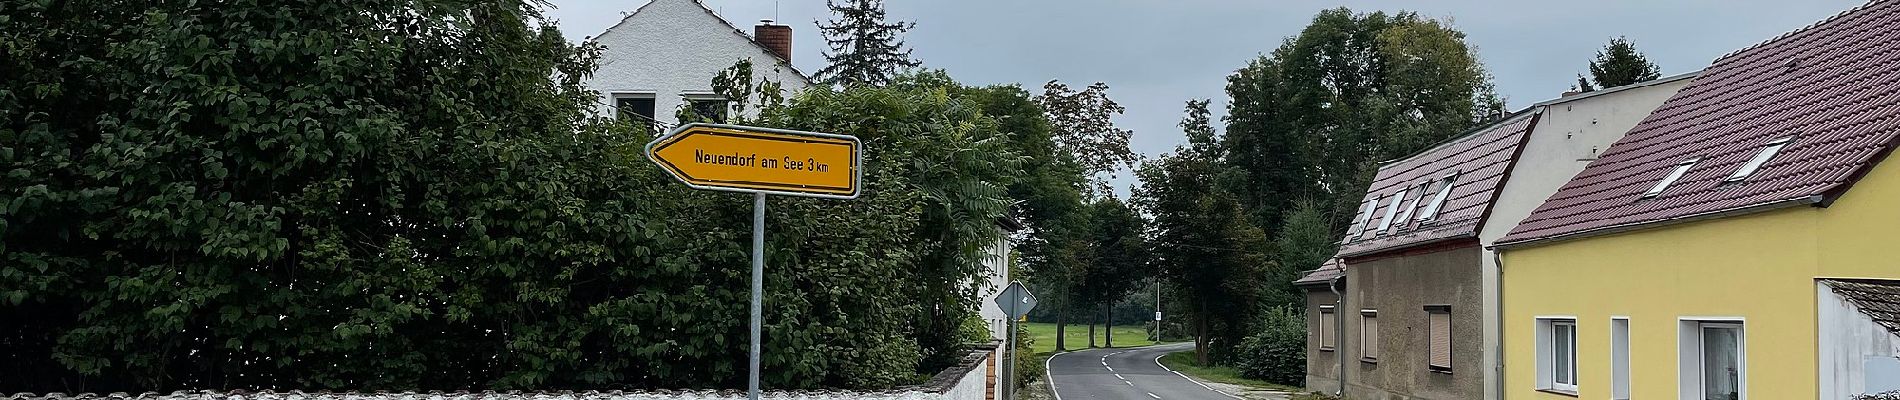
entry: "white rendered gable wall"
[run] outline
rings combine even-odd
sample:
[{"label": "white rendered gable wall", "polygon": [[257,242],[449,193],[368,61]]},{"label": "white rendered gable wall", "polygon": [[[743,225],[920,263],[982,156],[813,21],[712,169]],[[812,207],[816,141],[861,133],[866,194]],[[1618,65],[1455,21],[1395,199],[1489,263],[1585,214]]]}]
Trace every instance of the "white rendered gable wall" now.
[{"label": "white rendered gable wall", "polygon": [[[614,94],[648,94],[655,98],[655,118],[666,124],[676,124],[675,111],[685,102],[681,94],[710,94],[712,77],[742,59],[752,60],[755,81],[768,79],[781,83],[787,96],[811,86],[810,81],[728,23],[719,19],[694,0],[654,0],[591,40],[604,46],[597,71],[586,85],[601,95],[599,111],[604,115],[614,115]],[[755,106],[747,109],[746,116],[757,116]],[[749,103],[757,105],[756,95]]]}]

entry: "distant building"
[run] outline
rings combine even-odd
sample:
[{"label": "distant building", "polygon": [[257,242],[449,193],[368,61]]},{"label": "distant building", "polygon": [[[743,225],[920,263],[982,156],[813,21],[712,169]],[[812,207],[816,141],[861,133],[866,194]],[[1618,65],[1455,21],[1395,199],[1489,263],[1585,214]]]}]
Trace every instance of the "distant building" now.
[{"label": "distant building", "polygon": [[1502,259],[1505,387],[1511,399],[1848,399],[1858,394],[1900,389],[1900,217],[1900,166],[1888,159],[1900,142],[1900,0],[1875,0],[1847,12],[1722,57],[1537,208],[1497,244]]},{"label": "distant building", "polygon": [[1692,73],[1632,85],[1567,96],[1537,104],[1490,125],[1408,157],[1381,164],[1333,261],[1295,283],[1307,289],[1310,335],[1307,388],[1329,393],[1339,389],[1343,366],[1346,398],[1388,399],[1498,399],[1498,272],[1489,246],[1626,131],[1695,77]]},{"label": "distant building", "polygon": [[1005,340],[1007,332],[1007,320],[1005,312],[994,301],[995,297],[1010,284],[1012,279],[1009,268],[1014,247],[1010,236],[1023,228],[1015,219],[1005,218],[997,220],[997,228],[1000,234],[996,242],[986,247],[984,282],[985,286],[979,292],[978,299],[981,317],[985,320],[994,340]]},{"label": "distant building", "polygon": [[[791,65],[792,33],[790,26],[775,24],[767,20],[754,27],[754,34],[749,36],[696,0],[653,0],[631,12],[617,24],[589,40],[604,46],[597,71],[585,84],[601,94],[601,113],[638,120],[658,122],[662,127],[677,124],[676,112],[683,109],[723,121],[731,101],[714,93],[711,82],[715,75],[742,59],[751,60],[754,67],[754,79],[778,81],[788,94],[813,86],[811,79]],[[749,108],[747,113],[755,113],[757,108]]]}]

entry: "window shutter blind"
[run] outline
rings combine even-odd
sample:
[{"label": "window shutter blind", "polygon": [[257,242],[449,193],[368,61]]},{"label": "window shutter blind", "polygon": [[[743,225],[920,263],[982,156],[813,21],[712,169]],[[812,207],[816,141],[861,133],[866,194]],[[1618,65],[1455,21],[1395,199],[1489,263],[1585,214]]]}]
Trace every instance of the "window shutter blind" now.
[{"label": "window shutter blind", "polygon": [[1430,353],[1430,365],[1440,367],[1447,368],[1451,367],[1451,353],[1450,346],[1451,338],[1449,313],[1429,313]]},{"label": "window shutter blind", "polygon": [[1378,338],[1379,332],[1379,327],[1378,318],[1374,315],[1363,315],[1362,343],[1363,357],[1378,359],[1380,350]]},{"label": "window shutter blind", "polygon": [[1319,340],[1321,348],[1331,348],[1335,347],[1335,341],[1333,332],[1335,328],[1334,313],[1330,310],[1322,310],[1320,314],[1318,331],[1320,336]]}]

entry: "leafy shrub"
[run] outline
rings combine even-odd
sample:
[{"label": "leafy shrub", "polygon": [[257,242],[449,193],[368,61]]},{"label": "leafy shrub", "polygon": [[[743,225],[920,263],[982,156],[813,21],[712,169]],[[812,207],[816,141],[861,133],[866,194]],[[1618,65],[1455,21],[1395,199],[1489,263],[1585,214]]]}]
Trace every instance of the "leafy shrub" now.
[{"label": "leafy shrub", "polygon": [[970,313],[963,321],[959,329],[959,336],[963,338],[965,343],[987,343],[991,342],[993,337],[990,331],[987,321],[978,313]]},{"label": "leafy shrub", "polygon": [[1303,316],[1298,310],[1290,308],[1276,308],[1264,312],[1257,331],[1239,343],[1229,361],[1246,377],[1294,386],[1304,385],[1306,328]]},{"label": "leafy shrub", "polygon": [[1018,350],[1016,354],[1014,373],[1019,388],[1028,386],[1044,376],[1045,358],[1037,356],[1032,353],[1023,350],[1032,349],[1035,342],[1034,336],[1029,334],[1027,330],[1018,328],[1016,346]]}]

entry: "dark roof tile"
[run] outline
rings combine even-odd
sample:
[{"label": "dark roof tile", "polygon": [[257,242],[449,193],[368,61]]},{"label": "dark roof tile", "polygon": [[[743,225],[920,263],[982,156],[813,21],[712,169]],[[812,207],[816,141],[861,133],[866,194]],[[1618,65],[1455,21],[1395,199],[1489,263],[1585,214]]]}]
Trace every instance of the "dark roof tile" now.
[{"label": "dark roof tile", "polygon": [[[1343,256],[1359,256],[1387,250],[1449,239],[1475,236],[1498,193],[1528,133],[1535,123],[1537,114],[1525,112],[1409,157],[1382,165],[1360,204],[1355,221],[1365,221],[1365,202],[1378,199],[1378,207],[1372,210],[1374,217],[1363,233],[1349,236],[1340,247]],[[1376,231],[1394,195],[1402,188],[1408,188],[1405,199],[1416,208],[1408,219],[1396,221],[1384,232]],[[1417,221],[1440,188],[1445,175],[1458,172],[1449,196],[1433,220],[1423,223]],[[1433,182],[1429,188],[1419,191],[1420,183]]]},{"label": "dark roof tile", "polygon": [[[1506,245],[1605,231],[1689,217],[1746,209],[1767,204],[1795,204],[1837,194],[1893,148],[1900,126],[1900,29],[1900,0],[1876,0],[1805,28],[1724,56],[1645,119],[1538,208],[1498,243]],[[1794,135],[1789,145],[1743,182],[1726,182],[1726,178],[1770,141]],[[1640,198],[1678,162],[1690,159],[1701,160],[1680,180],[1655,198]]]}]

